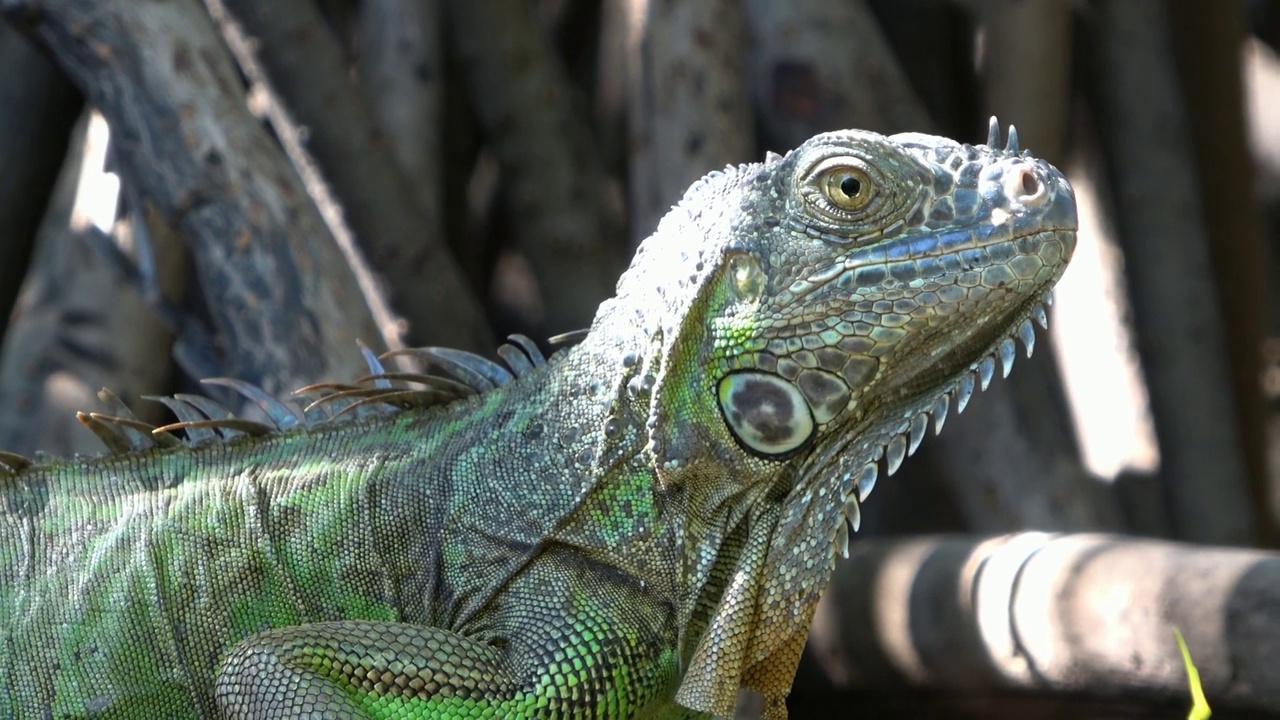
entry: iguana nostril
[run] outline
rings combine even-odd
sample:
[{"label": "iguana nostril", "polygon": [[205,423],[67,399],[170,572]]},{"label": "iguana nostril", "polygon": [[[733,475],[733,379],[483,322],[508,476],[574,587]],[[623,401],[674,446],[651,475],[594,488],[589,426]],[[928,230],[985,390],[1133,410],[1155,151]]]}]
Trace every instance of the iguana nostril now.
[{"label": "iguana nostril", "polygon": [[1024,195],[1033,195],[1039,192],[1040,188],[1040,184],[1037,178],[1029,171],[1024,170],[1021,174],[1022,176],[1022,184]]},{"label": "iguana nostril", "polygon": [[1034,203],[1044,199],[1047,195],[1043,182],[1033,168],[1024,166],[1016,169],[1008,175],[1005,184],[1008,194],[1023,204]]}]

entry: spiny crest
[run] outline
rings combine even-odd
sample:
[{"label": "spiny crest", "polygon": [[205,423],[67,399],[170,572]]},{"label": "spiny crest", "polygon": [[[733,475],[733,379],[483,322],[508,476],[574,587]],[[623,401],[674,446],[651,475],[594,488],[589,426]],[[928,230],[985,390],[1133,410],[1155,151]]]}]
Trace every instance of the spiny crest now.
[{"label": "spiny crest", "polygon": [[23,456],[13,453],[0,451],[0,470],[12,472],[19,472],[32,464],[31,460]]},{"label": "spiny crest", "polygon": [[[265,414],[266,422],[239,417],[223,403],[201,395],[179,393],[172,396],[144,396],[166,406],[178,420],[160,427],[138,419],[122,400],[106,388],[97,393],[104,406],[104,412],[78,412],[76,418],[102,441],[109,453],[120,454],[160,447],[196,446],[248,436],[258,437],[302,427],[311,427],[358,418],[389,415],[410,409],[442,406],[467,397],[485,393],[546,365],[546,359],[532,339],[515,333],[496,351],[506,366],[469,352],[443,347],[406,348],[378,356],[362,344],[361,351],[371,373],[350,383],[322,382],[296,389],[291,400],[279,400],[255,385],[232,378],[208,378],[202,383],[225,387],[253,402]],[[33,465],[31,458],[0,450],[0,472],[18,473]],[[382,360],[403,356],[417,359],[427,372],[404,372],[385,369]],[[548,340],[553,345],[569,345],[583,338],[585,331],[561,334]]]},{"label": "spiny crest", "polygon": [[1028,358],[1032,356],[1035,345],[1035,332],[1031,319],[1043,329],[1049,329],[1045,307],[1053,304],[1053,293],[1049,290],[1041,301],[1032,306],[1029,317],[1023,319],[1014,326],[1012,333],[998,342],[993,353],[984,355],[922,409],[906,416],[888,435],[879,439],[873,462],[846,470],[842,485],[846,492],[843,510],[847,523],[838,528],[834,542],[835,550],[841,557],[848,558],[849,532],[857,532],[860,526],[860,505],[870,495],[880,475],[880,461],[884,462],[885,474],[890,477],[900,468],[905,458],[914,454],[927,434],[929,419],[933,419],[935,435],[940,434],[952,407],[958,414],[963,412],[976,389],[986,391],[993,378],[998,357],[1002,377],[1008,377],[1016,357],[1014,334],[1023,345]]}]

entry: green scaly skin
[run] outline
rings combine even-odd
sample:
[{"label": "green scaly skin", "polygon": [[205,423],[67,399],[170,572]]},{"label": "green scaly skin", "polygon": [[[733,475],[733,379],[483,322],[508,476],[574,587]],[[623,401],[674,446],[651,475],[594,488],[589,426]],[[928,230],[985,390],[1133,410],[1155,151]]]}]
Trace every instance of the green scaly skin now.
[{"label": "green scaly skin", "polygon": [[818,136],[786,156],[710,174],[692,187],[646,242],[582,343],[495,389],[444,405],[233,440],[39,464],[0,475],[0,717],[502,717],[676,717],[704,713],[731,714],[741,687],[764,693],[767,718],[780,718],[814,606],[885,455],[890,471],[919,440],[926,422],[967,401],[976,376],[986,380],[995,357],[1011,357],[1010,335],[1024,337],[1073,250],[1076,219],[1070,188],[1056,169],[998,143],[995,129],[987,146],[967,147],[942,138],[847,131]]}]

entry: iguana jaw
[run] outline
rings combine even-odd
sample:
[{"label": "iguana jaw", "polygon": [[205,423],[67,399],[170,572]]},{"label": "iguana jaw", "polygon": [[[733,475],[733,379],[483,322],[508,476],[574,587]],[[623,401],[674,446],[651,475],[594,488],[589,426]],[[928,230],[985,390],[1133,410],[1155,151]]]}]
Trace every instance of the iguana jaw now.
[{"label": "iguana jaw", "polygon": [[[906,338],[893,349],[892,371],[881,380],[867,387],[860,403],[845,416],[837,419],[827,433],[830,437],[846,437],[879,431],[880,426],[896,426],[904,418],[911,420],[926,412],[939,415],[938,432],[951,406],[962,411],[976,384],[985,390],[998,367],[1006,377],[1016,357],[1018,341],[1023,344],[1029,357],[1034,347],[1034,323],[1047,328],[1046,305],[1052,302],[1052,288],[1065,265],[1046,266],[1045,279],[1037,279],[1015,289],[1004,298],[914,336]],[[1055,230],[1019,239],[1019,243],[1026,247],[1054,248],[1050,254],[1057,255],[1064,249],[1069,253],[1074,244],[1074,230]],[[916,433],[908,442],[913,452],[921,437]],[[889,461],[894,470],[901,457]],[[891,429],[895,434],[908,431]]]},{"label": "iguana jaw", "polygon": [[[963,412],[976,389],[986,390],[997,371],[1007,377],[1022,344],[1028,357],[1034,349],[1035,323],[1047,329],[1046,306],[1052,304],[1052,287],[1061,269],[1047,281],[978,319],[972,319],[970,332],[962,335],[944,334],[926,338],[904,351],[922,361],[904,364],[903,372],[865,396],[862,406],[836,421],[801,460],[796,491],[837,480],[843,502],[839,508],[811,508],[811,511],[826,512],[833,530],[832,552],[847,556],[848,530],[857,530],[860,522],[860,504],[868,497],[881,474],[894,475],[906,456],[913,454],[926,435],[931,417],[937,435],[950,415]],[[1054,241],[1065,243],[1074,241],[1070,231],[1053,231]],[[848,519],[849,528],[834,520],[842,516]]]}]

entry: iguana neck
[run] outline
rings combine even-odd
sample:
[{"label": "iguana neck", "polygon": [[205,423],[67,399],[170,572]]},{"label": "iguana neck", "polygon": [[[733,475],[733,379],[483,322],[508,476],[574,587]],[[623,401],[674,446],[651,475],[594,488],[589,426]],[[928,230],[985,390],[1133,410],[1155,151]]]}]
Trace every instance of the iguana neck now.
[{"label": "iguana neck", "polygon": [[[706,305],[717,288],[710,275],[724,271],[721,254],[736,247],[733,238],[750,218],[741,212],[745,187],[755,177],[741,168],[705,176],[664,218],[656,232],[643,242],[631,267],[619,281],[617,297],[603,303],[589,335],[576,352],[591,367],[613,366],[610,418],[624,418],[628,448],[642,466],[655,496],[673,510],[663,532],[673,535],[668,542],[679,562],[674,590],[680,655],[686,667],[703,666],[700,674],[739,673],[706,657],[708,637],[744,632],[749,628],[766,547],[783,500],[794,480],[793,469],[744,455],[725,431],[715,401],[715,386],[705,371],[708,327]],[[609,474],[605,482],[618,483],[618,475]]]},{"label": "iguana neck", "polygon": [[655,389],[661,372],[669,329],[622,320],[634,304],[616,299],[609,302],[585,341],[554,362],[544,384],[570,389],[544,397],[551,403],[574,403],[573,422],[593,434],[594,444],[587,452],[594,458],[591,490],[548,536],[571,544],[626,571],[670,599],[677,609],[677,624],[683,636],[705,624],[709,603],[715,603],[725,586],[715,571],[737,563],[748,511],[769,487],[731,483],[736,468],[708,456],[705,462],[693,464],[670,476],[675,482],[662,482],[650,443]]}]

